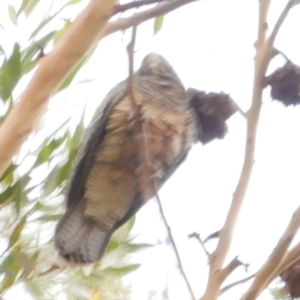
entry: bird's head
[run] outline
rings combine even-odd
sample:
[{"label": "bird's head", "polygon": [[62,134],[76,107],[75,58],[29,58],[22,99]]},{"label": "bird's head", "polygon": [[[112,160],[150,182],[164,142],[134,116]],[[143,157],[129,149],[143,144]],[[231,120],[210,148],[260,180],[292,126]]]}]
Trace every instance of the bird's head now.
[{"label": "bird's head", "polygon": [[140,68],[138,72],[140,74],[138,75],[147,76],[154,76],[165,80],[169,78],[177,78],[177,76],[172,67],[167,61],[165,58],[158,54],[154,53],[149,53],[143,60]]}]

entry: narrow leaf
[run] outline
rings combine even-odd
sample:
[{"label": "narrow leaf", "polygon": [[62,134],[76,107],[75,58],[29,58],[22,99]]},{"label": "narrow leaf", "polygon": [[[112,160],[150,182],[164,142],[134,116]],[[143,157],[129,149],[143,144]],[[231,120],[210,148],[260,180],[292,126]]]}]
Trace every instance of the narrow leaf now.
[{"label": "narrow leaf", "polygon": [[20,53],[19,44],[16,43],[14,47],[13,52],[9,59],[5,61],[1,69],[3,69],[2,70],[0,78],[0,96],[1,96],[3,100],[6,100],[10,97],[13,90],[20,78],[21,72],[21,58]]},{"label": "narrow leaf", "polygon": [[15,187],[13,185],[12,187],[8,187],[5,191],[0,194],[0,204],[2,204],[9,201],[12,197],[14,192]]},{"label": "narrow leaf", "polygon": [[49,222],[50,221],[57,221],[61,219],[62,215],[63,214],[56,214],[52,215],[44,215],[36,219],[37,220]]},{"label": "narrow leaf", "polygon": [[13,196],[13,200],[15,204],[15,207],[16,211],[18,217],[19,215],[21,206],[22,194],[22,186],[20,181],[19,181],[15,184],[15,188]]},{"label": "narrow leaf", "polygon": [[9,242],[9,247],[11,247],[17,242],[24,227],[26,223],[26,216],[24,216],[19,222],[15,228],[12,234],[11,235]]},{"label": "narrow leaf", "polygon": [[11,5],[9,5],[8,8],[9,15],[10,19],[12,22],[12,24],[13,22],[16,26],[18,22],[18,19],[17,12],[16,12],[14,7]]},{"label": "narrow leaf", "polygon": [[161,29],[163,25],[164,19],[164,15],[159,15],[161,16],[157,16],[154,21],[154,35],[158,33]]},{"label": "narrow leaf", "polygon": [[121,277],[128,274],[129,273],[134,271],[138,269],[141,265],[139,264],[131,264],[133,265],[129,265],[122,267],[117,268],[115,267],[109,267],[104,269],[103,272],[105,272],[110,275],[119,276]]}]

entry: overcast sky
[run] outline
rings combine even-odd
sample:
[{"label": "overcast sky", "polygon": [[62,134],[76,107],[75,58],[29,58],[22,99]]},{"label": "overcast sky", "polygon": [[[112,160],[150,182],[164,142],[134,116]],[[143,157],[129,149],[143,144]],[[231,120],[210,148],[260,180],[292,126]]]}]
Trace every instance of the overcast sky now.
[{"label": "overcast sky", "polygon": [[[193,87],[204,91],[228,92],[245,111],[250,105],[252,89],[254,46],[257,30],[258,1],[248,0],[206,0],[188,5],[165,17],[162,30],[153,38],[153,21],[147,22],[138,28],[135,63],[137,69],[143,57],[150,52],[160,53],[171,63],[186,87]],[[232,246],[227,261],[238,255],[243,262],[250,263],[249,273],[255,272],[267,258],[274,247],[299,203],[300,197],[299,181],[300,177],[300,141],[299,137],[300,117],[300,107],[285,108],[282,104],[270,100],[268,88],[264,95],[264,102],[260,122],[254,171],[247,195],[237,225]],[[172,177],[160,192],[160,196],[179,248],[185,268],[197,296],[201,296],[205,287],[207,276],[207,259],[196,241],[186,239],[189,233],[197,230],[203,238],[222,227],[239,176],[244,153],[245,133],[245,120],[237,114],[228,121],[229,132],[224,140],[212,142],[204,147],[199,144],[193,148],[186,161]],[[104,39],[100,44],[94,56],[77,77],[77,81],[88,78],[96,80],[84,85],[77,85],[57,95],[51,102],[48,115],[42,122],[45,130],[52,124],[71,116],[76,121],[83,108],[83,103],[87,104],[88,120],[107,92],[116,84],[128,76],[128,65],[126,47],[131,33],[118,33]],[[188,299],[184,283],[177,270],[172,250],[166,239],[166,234],[158,213],[156,204],[153,200],[138,213],[135,233],[139,234],[138,241],[161,244],[159,246],[133,257],[133,261],[140,261],[144,266],[131,278],[133,287],[133,300],[145,299],[149,290],[163,288],[168,280],[171,300]],[[298,41],[300,5],[292,10],[277,39],[276,47],[282,51],[294,62],[300,64],[300,45]],[[269,20],[270,29],[287,1],[273,0]],[[222,299],[227,300],[238,299],[248,285],[242,285],[225,294]],[[248,276],[241,268],[230,277],[229,282]],[[285,62],[279,57],[274,60],[269,71],[273,70]],[[272,299],[266,291],[259,299],[264,300]],[[8,2],[17,1],[0,1],[0,18],[2,9]],[[22,33],[19,29],[12,38],[22,38]],[[216,243],[212,241],[207,247],[212,251]],[[31,26],[35,26],[32,19]]]}]

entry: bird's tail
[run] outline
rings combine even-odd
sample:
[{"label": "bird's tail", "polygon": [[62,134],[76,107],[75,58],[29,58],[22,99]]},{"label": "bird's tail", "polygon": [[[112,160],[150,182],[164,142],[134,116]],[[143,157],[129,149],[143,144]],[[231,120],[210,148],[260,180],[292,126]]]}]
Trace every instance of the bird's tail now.
[{"label": "bird's tail", "polygon": [[84,216],[84,201],[82,200],[74,206],[71,205],[67,210],[65,214],[60,221],[57,226],[55,234],[55,244],[61,256],[70,261],[77,263],[90,263],[99,260],[102,256],[105,250],[111,235],[112,231],[105,230],[95,221]]}]

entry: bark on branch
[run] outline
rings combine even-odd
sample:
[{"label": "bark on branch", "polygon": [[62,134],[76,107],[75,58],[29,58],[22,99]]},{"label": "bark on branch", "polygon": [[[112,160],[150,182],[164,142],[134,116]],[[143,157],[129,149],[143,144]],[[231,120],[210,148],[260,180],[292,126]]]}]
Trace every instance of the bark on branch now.
[{"label": "bark on branch", "polygon": [[174,0],[170,1],[166,1],[148,10],[137,13],[130,17],[121,19],[116,21],[110,22],[105,29],[98,38],[102,38],[120,30],[124,30],[128,28],[133,26],[137,26],[142,23],[148,20],[157,16],[166,14],[180,7],[192,2],[196,2],[198,0]]},{"label": "bark on branch", "polygon": [[257,273],[254,280],[252,284],[245,295],[240,300],[255,300],[262,291],[262,290],[266,288],[273,274],[277,274],[279,275],[277,271],[286,255],[286,253],[298,230],[300,226],[300,205],[295,212],[290,222],[281,238],[278,243],[273,252],[267,261]]},{"label": "bark on branch", "polygon": [[[282,15],[279,17],[280,21],[277,22],[270,39],[266,40],[267,22],[267,15],[270,4],[270,0],[261,0],[259,7],[259,15],[258,38],[256,45],[257,51],[255,61],[255,69],[253,90],[252,103],[250,108],[246,115],[247,123],[247,127],[246,148],[242,171],[233,198],[224,226],[220,233],[220,237],[218,245],[215,251],[212,255],[212,259],[210,267],[209,279],[205,293],[200,300],[214,300],[218,297],[222,280],[223,265],[231,244],[232,237],[235,226],[248,186],[252,172],[254,159],[257,127],[261,108],[263,88],[262,81],[265,75],[270,59],[271,52],[275,38],[282,22],[283,22]],[[284,12],[284,16],[286,16],[287,12]]]}]

